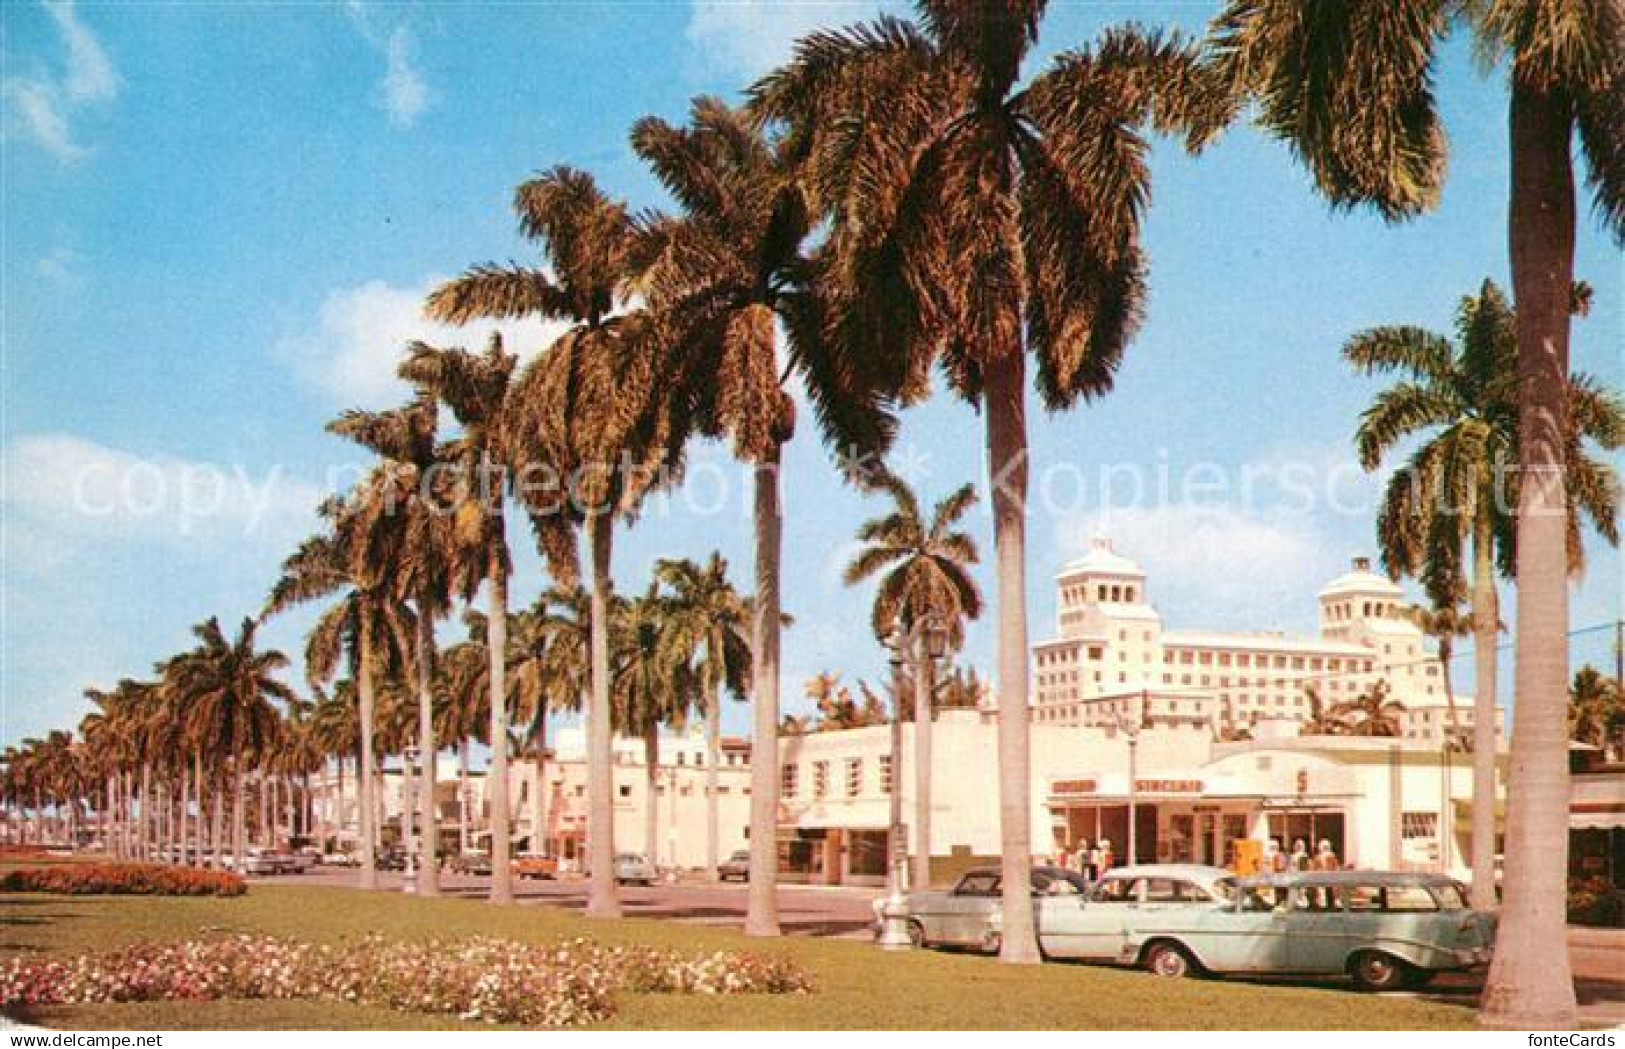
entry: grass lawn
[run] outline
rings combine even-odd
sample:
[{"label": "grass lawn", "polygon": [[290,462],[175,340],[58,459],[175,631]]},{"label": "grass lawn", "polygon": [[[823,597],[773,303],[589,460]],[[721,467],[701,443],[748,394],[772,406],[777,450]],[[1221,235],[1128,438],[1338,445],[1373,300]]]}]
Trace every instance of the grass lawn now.
[{"label": "grass lawn", "polygon": [[[606,943],[644,943],[697,950],[725,948],[787,955],[813,974],[814,994],[732,996],[622,995],[617,1014],[603,1026],[620,1028],[839,1029],[905,1028],[993,1029],[1248,1028],[1292,1029],[1395,1028],[1447,1029],[1472,1027],[1471,1008],[1400,997],[1362,995],[1347,990],[1195,980],[1166,981],[1138,972],[1063,964],[1013,968],[982,957],[931,952],[885,953],[863,942],[798,937],[775,941],[751,940],[734,931],[643,919],[592,921],[558,909],[534,906],[496,908],[476,900],[416,898],[335,888],[259,885],[236,899],[0,895],[0,958],[27,952],[71,954],[145,940],[172,940],[210,932],[255,932],[314,941],[349,942],[373,932],[396,938],[451,938],[478,934],[534,942],[585,935]],[[32,1019],[52,1027],[112,1029],[268,1029],[442,1028],[462,1026],[452,1017],[433,1017],[323,1002],[252,1002],[127,1004],[50,1008]]]}]

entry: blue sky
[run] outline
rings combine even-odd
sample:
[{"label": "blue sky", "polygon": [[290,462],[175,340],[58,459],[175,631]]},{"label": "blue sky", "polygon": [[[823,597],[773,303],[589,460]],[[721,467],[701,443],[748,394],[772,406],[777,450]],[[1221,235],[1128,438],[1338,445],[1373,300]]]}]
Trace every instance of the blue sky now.
[{"label": "blue sky", "polygon": [[[482,345],[486,328],[450,332],[424,323],[416,310],[427,288],[475,261],[533,258],[507,210],[513,184],[558,162],[580,165],[637,206],[665,203],[625,143],[628,125],[644,113],[680,120],[694,93],[732,94],[779,61],[799,32],[868,15],[865,3],[42,4],[9,0],[0,9],[3,115],[0,289],[5,365],[1,370],[0,743],[78,721],[82,688],[150,672],[151,662],[188,644],[188,626],[214,613],[231,622],[258,608],[279,561],[312,526],[314,501],[355,457],[321,425],[344,406],[385,407],[402,392],[392,379],[394,356],[408,337]],[[1348,437],[1376,385],[1350,375],[1336,352],[1348,334],[1375,323],[1411,322],[1447,330],[1456,299],[1489,275],[1505,285],[1506,99],[1499,75],[1482,76],[1459,39],[1441,56],[1438,97],[1451,135],[1452,173],[1437,211],[1399,228],[1362,213],[1332,215],[1281,146],[1241,126],[1197,160],[1159,145],[1146,236],[1152,263],[1149,315],[1110,398],[1061,416],[1031,415],[1038,489],[1029,527],[1030,614],[1035,638],[1053,624],[1052,572],[1100,527],[1151,572],[1150,592],[1171,627],[1313,629],[1315,588],[1371,544],[1372,480],[1357,477]],[[866,631],[868,594],[839,584],[855,522],[880,508],[840,484],[808,420],[787,455],[784,604],[798,621],[785,640],[785,709],[800,706],[800,681],[823,668],[874,679],[884,662]],[[748,586],[750,524],[743,472],[718,448],[699,448],[692,484],[623,536],[616,561],[622,588],[641,588],[654,558],[723,552]],[[899,459],[931,498],[982,475],[980,419],[943,396],[907,416]],[[1621,386],[1622,256],[1587,215],[1581,226],[1577,270],[1597,291],[1592,314],[1575,326],[1574,364]],[[1217,4],[1053,3],[1033,69],[1051,54],[1128,18],[1198,30]],[[1621,616],[1621,559],[1598,549],[1573,602],[1576,628]],[[1102,507],[1101,468],[1205,483]],[[515,600],[527,600],[544,582],[524,529],[514,528],[521,564]],[[272,622],[266,640],[297,654],[309,616]],[[992,636],[984,623],[971,630],[966,658],[988,670]],[[512,325],[509,346],[532,352],[548,335],[539,325]],[[1607,638],[1596,633],[1576,642],[1576,659],[1609,659]],[[984,509],[969,522],[988,555],[992,537]]]}]

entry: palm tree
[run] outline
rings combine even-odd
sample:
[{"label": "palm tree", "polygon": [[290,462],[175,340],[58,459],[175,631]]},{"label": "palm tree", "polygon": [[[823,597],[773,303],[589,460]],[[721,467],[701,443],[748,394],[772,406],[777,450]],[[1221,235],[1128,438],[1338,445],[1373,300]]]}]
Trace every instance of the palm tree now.
[{"label": "palm tree", "polygon": [[[246,852],[245,787],[248,761],[266,752],[275,739],[280,723],[271,702],[296,703],[296,694],[275,675],[288,666],[287,657],[277,650],[259,650],[256,646],[257,621],[245,617],[234,639],[227,637],[214,617],[193,628],[200,644],[166,666],[174,687],[186,702],[189,732],[200,741],[201,753],[212,759],[228,759],[217,767],[230,770],[232,799],[232,852],[239,867]],[[221,835],[216,836],[216,863],[220,860]]]},{"label": "palm tree", "polygon": [[526,482],[549,476],[554,484],[519,483],[516,489],[527,504],[554,578],[572,586],[578,573],[573,524],[585,522],[592,575],[591,703],[588,713],[589,820],[592,879],[587,912],[592,917],[619,917],[620,905],[613,874],[613,829],[608,624],[614,515],[630,515],[676,455],[650,352],[638,315],[616,315],[635,269],[635,230],[625,205],[605,197],[588,174],[562,165],[519,186],[514,197],[522,232],[539,243],[548,268],[480,266],[434,291],[425,312],[438,319],[462,324],[477,318],[534,316],[573,325],[527,367],[509,396],[517,407],[509,420],[510,468]]},{"label": "palm tree", "polygon": [[727,577],[728,563],[715,552],[702,566],[688,559],[658,561],[655,575],[670,591],[667,636],[674,662],[688,667],[698,686],[705,724],[707,783],[707,877],[714,882],[719,879],[720,840],[718,775],[721,762],[721,715],[724,689],[742,700],[747,692],[747,672],[752,660],[750,642],[751,602],[737,593]]},{"label": "palm tree", "polygon": [[[777,734],[780,708],[781,540],[780,476],[784,446],[795,432],[795,407],[784,385],[799,372],[825,431],[840,448],[881,444],[889,429],[863,384],[853,380],[858,361],[835,361],[824,337],[824,312],[811,283],[812,266],[801,250],[812,216],[804,187],[780,140],[768,140],[754,127],[750,115],[706,96],[692,102],[689,127],[677,127],[650,116],[633,125],[632,145],[682,209],[678,217],[653,216],[644,223],[641,247],[651,262],[640,278],[678,411],[673,433],[730,438],[736,458],[751,465],[754,506],[754,574],[751,693],[753,720],[749,888],[745,933],[754,936],[778,936],[776,831],[779,791]],[[789,339],[781,362],[777,329],[781,323]]]},{"label": "palm tree", "polygon": [[[516,358],[505,352],[499,333],[491,335],[485,354],[477,356],[460,349],[440,350],[415,342],[400,369],[401,375],[449,407],[463,432],[452,444],[452,458],[461,466],[467,491],[459,507],[459,534],[464,562],[461,583],[464,600],[470,600],[483,581],[487,589],[489,642],[485,647],[489,665],[484,677],[488,690],[490,756],[487,788],[492,826],[505,829],[491,836],[492,879],[489,900],[495,904],[513,901],[508,826],[508,726],[506,666],[508,655],[508,581],[512,568],[505,533],[505,491],[511,459],[508,442],[509,391]],[[461,757],[466,772],[466,744]]]},{"label": "palm tree", "polygon": [[1389,686],[1385,680],[1378,680],[1367,690],[1354,699],[1335,705],[1332,714],[1345,720],[1347,735],[1363,737],[1396,737],[1400,735],[1400,717],[1406,709],[1402,703],[1389,698]]},{"label": "palm tree", "polygon": [[542,852],[547,839],[546,724],[548,713],[581,710],[591,687],[592,602],[585,589],[553,587],[541,594],[533,608],[520,614],[515,632],[519,654],[515,669],[516,714],[529,722],[526,737],[533,759],[531,767],[531,851]]},{"label": "palm tree", "polygon": [[1617,679],[1602,674],[1588,664],[1575,674],[1570,692],[1570,736],[1575,741],[1595,746],[1601,750],[1605,759],[1612,757],[1621,749],[1621,734],[1625,729],[1625,699]]},{"label": "palm tree", "polygon": [[1625,243],[1625,114],[1617,100],[1625,90],[1625,32],[1620,5],[1592,0],[1487,0],[1481,3],[1416,5],[1405,0],[1378,0],[1357,4],[1311,4],[1301,0],[1231,0],[1213,27],[1221,65],[1234,86],[1258,99],[1263,126],[1288,141],[1336,208],[1370,204],[1391,221],[1406,218],[1435,205],[1444,173],[1445,141],[1432,96],[1432,63],[1437,46],[1453,25],[1470,25],[1485,56],[1509,59],[1511,167],[1508,225],[1514,296],[1517,302],[1519,476],[1536,480],[1520,487],[1516,549],[1519,610],[1505,892],[1497,950],[1480,1012],[1485,1023],[1515,1028],[1575,1026],[1576,1005],[1567,957],[1542,948],[1562,941],[1568,825],[1566,738],[1567,634],[1565,463],[1572,433],[1566,401],[1576,215],[1571,145],[1578,136],[1598,219],[1615,238]]},{"label": "palm tree", "polygon": [[[1474,906],[1488,910],[1495,905],[1496,640],[1500,605],[1494,579],[1497,562],[1510,572],[1514,545],[1508,469],[1518,459],[1515,314],[1499,289],[1487,279],[1476,296],[1464,296],[1457,310],[1455,347],[1443,336],[1408,326],[1374,328],[1357,334],[1344,346],[1344,356],[1362,373],[1402,375],[1364,412],[1354,440],[1363,467],[1376,471],[1386,454],[1420,436],[1426,438],[1387,485],[1376,524],[1384,563],[1392,575],[1418,576],[1435,604],[1454,604],[1462,592],[1470,592],[1475,658],[1474,787],[1472,853]],[[1610,449],[1625,439],[1625,410],[1591,378],[1577,374],[1569,379],[1569,418],[1576,424],[1567,449],[1570,568],[1577,571],[1581,561],[1579,520],[1584,512],[1611,542],[1618,540],[1615,518],[1618,484],[1611,468],[1587,455],[1583,442],[1587,437]],[[1470,544],[1472,569],[1464,571],[1464,551]]]},{"label": "palm tree", "polygon": [[[387,561],[376,558],[378,534],[389,518],[372,527],[366,493],[380,491],[384,480],[375,474],[348,499],[325,502],[320,511],[326,530],[304,541],[284,563],[261,614],[264,618],[314,600],[332,601],[308,635],[305,652],[306,677],[314,692],[331,680],[342,659],[355,693],[355,729],[352,739],[357,757],[358,828],[360,855],[359,886],[364,889],[377,888],[376,853],[378,834],[375,818],[378,810],[375,729],[378,685],[408,659],[407,639],[415,629],[413,613],[395,598]],[[330,740],[346,739],[335,731],[328,734]]]},{"label": "palm tree", "polygon": [[659,866],[658,810],[659,732],[661,725],[679,725],[697,696],[697,681],[690,667],[675,658],[674,647],[666,635],[670,624],[669,599],[659,593],[657,582],[652,582],[643,595],[615,602],[611,608],[611,670],[613,722],[621,733],[643,740],[645,764],[645,855],[650,865]]},{"label": "palm tree", "polygon": [[[917,629],[941,629],[955,651],[962,645],[965,620],[978,618],[983,603],[969,568],[979,560],[973,538],[954,527],[976,502],[974,486],[966,484],[936,505],[928,523],[915,494],[902,479],[884,473],[875,484],[893,498],[893,512],[864,522],[857,530],[861,548],[845,568],[844,581],[849,586],[882,574],[871,613],[871,628],[879,642],[912,636]],[[930,884],[931,740],[934,682],[932,654],[916,650],[914,671],[915,837],[913,885],[923,888]]]},{"label": "palm tree", "polygon": [[1299,734],[1303,736],[1327,736],[1344,735],[1349,733],[1349,725],[1340,711],[1328,710],[1317,687],[1312,684],[1305,684],[1304,691],[1309,709],[1309,716],[1300,726]]},{"label": "palm tree", "polygon": [[1465,611],[1458,600],[1452,599],[1433,605],[1411,605],[1404,612],[1422,633],[1433,638],[1436,646],[1436,657],[1447,702],[1449,725],[1445,746],[1447,757],[1450,752],[1464,749],[1464,743],[1459,734],[1459,722],[1454,693],[1451,666],[1456,638],[1473,636],[1475,625],[1471,611]]},{"label": "palm tree", "polygon": [[919,24],[890,18],[801,40],[792,62],[751,89],[760,118],[786,121],[814,199],[831,225],[821,265],[842,360],[868,362],[904,400],[925,395],[931,361],[939,359],[954,390],[985,413],[997,564],[1000,813],[1003,865],[1004,961],[1035,964],[1039,958],[1028,886],[1031,860],[1028,676],[1025,569],[1026,440],[1025,392],[1028,349],[1038,359],[1037,387],[1047,407],[1057,410],[1105,393],[1142,313],[1145,267],[1138,230],[1150,186],[1145,129],[1182,133],[1193,150],[1217,132],[1231,116],[1228,99],[1202,70],[1198,49],[1180,39],[1128,29],[1110,30],[1097,47],[1066,52],[1046,71],[1023,85],[1020,68],[1037,37],[1045,0],[990,4],[918,0]]},{"label": "palm tree", "polygon": [[457,484],[454,452],[436,445],[437,400],[422,390],[406,406],[382,412],[345,411],[327,427],[376,455],[383,461],[359,496],[362,504],[355,510],[358,554],[372,564],[385,567],[396,599],[413,602],[416,631],[407,648],[412,652],[418,715],[417,751],[423,782],[417,793],[417,820],[424,860],[417,869],[417,891],[424,896],[438,895],[438,834],[435,795],[438,750],[434,729],[435,621],[449,610],[458,548],[458,511],[469,506]]},{"label": "palm tree", "polygon": [[[488,622],[485,616],[471,610],[464,615],[468,637],[444,650],[440,659],[435,731],[437,738],[454,744],[458,757],[458,845],[460,854],[470,852],[470,747],[473,742],[484,738],[481,715],[489,712],[489,675],[491,663],[488,648]],[[496,876],[496,844],[492,842],[493,881]],[[504,848],[504,866],[509,861]],[[501,704],[507,705],[505,693]]]}]

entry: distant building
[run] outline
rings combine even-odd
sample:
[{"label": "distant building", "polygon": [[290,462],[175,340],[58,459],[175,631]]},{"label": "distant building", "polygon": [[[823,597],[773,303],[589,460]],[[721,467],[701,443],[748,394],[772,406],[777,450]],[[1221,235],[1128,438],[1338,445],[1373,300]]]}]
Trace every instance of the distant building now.
[{"label": "distant building", "polygon": [[1039,724],[1106,726],[1133,717],[1141,724],[1228,736],[1294,733],[1312,714],[1311,688],[1328,711],[1369,691],[1378,680],[1388,683],[1389,697],[1406,707],[1400,719],[1400,738],[1440,744],[1451,731],[1453,698],[1455,735],[1470,740],[1474,715],[1471,694],[1447,695],[1438,659],[1427,650],[1424,635],[1404,613],[1403,593],[1395,583],[1371,571],[1367,559],[1356,559],[1351,571],[1331,581],[1319,592],[1319,636],[1295,639],[1278,632],[1167,629],[1149,599],[1146,574],[1136,562],[1115,552],[1109,539],[1097,537],[1087,555],[1064,566],[1057,576],[1058,597],[1057,635],[1033,646],[1033,718]]}]

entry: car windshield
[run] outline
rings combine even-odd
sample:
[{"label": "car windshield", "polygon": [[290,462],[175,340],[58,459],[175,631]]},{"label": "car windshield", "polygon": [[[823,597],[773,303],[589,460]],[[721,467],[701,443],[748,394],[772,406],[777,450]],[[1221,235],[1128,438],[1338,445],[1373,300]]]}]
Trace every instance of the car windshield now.
[{"label": "car windshield", "polygon": [[1454,883],[1440,883],[1432,886],[1432,892],[1440,910],[1465,910],[1468,906],[1460,886]]},{"label": "car windshield", "polygon": [[955,890],[956,895],[996,895],[999,889],[1000,877],[997,873],[972,873],[964,876]]}]

